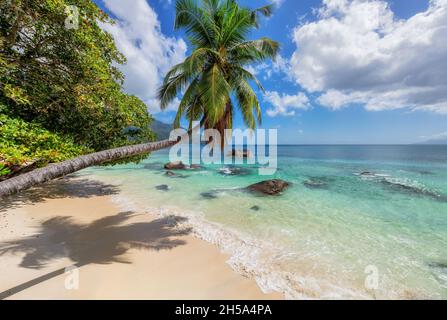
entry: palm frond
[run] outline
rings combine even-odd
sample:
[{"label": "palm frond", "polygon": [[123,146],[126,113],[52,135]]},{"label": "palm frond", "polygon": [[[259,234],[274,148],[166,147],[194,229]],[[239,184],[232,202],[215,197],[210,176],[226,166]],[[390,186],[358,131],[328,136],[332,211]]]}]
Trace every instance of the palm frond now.
[{"label": "palm frond", "polygon": [[253,10],[251,12],[251,16],[252,22],[256,28],[259,28],[259,17],[257,16],[261,15],[265,17],[270,17],[273,13],[275,5],[274,4],[270,4]]},{"label": "palm frond", "polygon": [[206,64],[212,61],[216,62],[220,62],[221,58],[220,53],[210,48],[203,47],[197,49],[184,61],[183,66],[187,69],[189,73],[196,75],[204,70]]},{"label": "palm frond", "polygon": [[157,96],[160,101],[160,106],[162,110],[166,109],[170,102],[171,102],[175,99],[182,89],[186,87],[190,80],[190,75],[186,73],[182,72],[178,72],[178,70],[171,70],[172,74],[168,77],[166,77],[164,82],[157,92]]},{"label": "palm frond", "polygon": [[250,9],[242,9],[237,6],[237,4],[234,4],[225,17],[223,24],[220,45],[227,47],[233,44],[239,43],[245,39],[250,31],[254,27]]},{"label": "palm frond", "polygon": [[207,115],[208,123],[212,126],[219,121],[224,112],[224,108],[229,98],[230,87],[218,65],[215,64],[205,71],[203,78],[200,85],[202,94],[201,98],[204,105]]},{"label": "palm frond", "polygon": [[255,93],[249,84],[245,80],[241,80],[236,88],[236,100],[237,98],[239,108],[243,116],[244,122],[248,127],[252,129],[256,128],[256,121],[260,124],[262,119],[262,115],[260,105],[257,97]]},{"label": "palm frond", "polygon": [[252,11],[261,14],[266,17],[270,17],[273,13],[275,6],[274,4],[270,4],[256,9]]},{"label": "palm frond", "polygon": [[236,66],[235,66],[233,70],[232,79],[234,79],[236,84],[233,87],[237,86],[239,80],[242,79],[248,81],[253,81],[262,92],[265,93],[265,90],[261,83],[257,78],[257,77],[247,70],[242,67]]},{"label": "palm frond", "polygon": [[200,90],[199,84],[200,82],[198,77],[197,76],[190,84],[184,94],[178,108],[176,117],[174,121],[174,128],[178,128],[180,125],[181,116],[187,113],[188,108],[190,108],[195,105],[199,103],[200,96],[201,94],[199,90]]},{"label": "palm frond", "polygon": [[245,63],[256,62],[271,58],[275,58],[278,53],[280,48],[279,43],[268,38],[264,37],[256,40],[242,42],[234,46],[229,49],[229,56],[236,61],[239,61]]},{"label": "palm frond", "polygon": [[197,1],[191,0],[178,0],[176,3],[176,13],[174,27],[175,29],[184,28],[191,42],[196,46],[209,46],[213,44],[215,36],[213,30],[215,30],[212,19],[207,12],[197,5]]}]

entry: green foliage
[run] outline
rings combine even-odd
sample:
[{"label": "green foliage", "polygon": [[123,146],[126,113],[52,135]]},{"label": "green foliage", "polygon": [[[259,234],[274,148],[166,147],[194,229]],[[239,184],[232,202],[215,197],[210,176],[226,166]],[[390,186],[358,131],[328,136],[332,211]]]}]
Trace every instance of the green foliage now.
[{"label": "green foliage", "polygon": [[184,29],[192,47],[192,54],[183,62],[173,68],[166,76],[163,84],[159,90],[159,96],[162,108],[166,108],[171,101],[181,92],[185,92],[181,101],[175,121],[174,126],[179,127],[182,116],[186,117],[190,122],[200,120],[202,125],[206,128],[214,128],[220,131],[223,136],[223,129],[231,129],[233,120],[233,109],[236,104],[243,115],[244,123],[250,128],[255,128],[257,124],[261,122],[261,110],[257,95],[250,84],[254,84],[263,89],[257,78],[243,67],[276,57],[280,44],[268,38],[253,40],[247,39],[251,31],[259,26],[258,15],[270,16],[272,12],[272,6],[266,6],[255,10],[239,6],[235,0],[177,0],[176,8],[175,29]]},{"label": "green foliage", "polygon": [[[117,49],[111,36],[100,28],[99,23],[112,23],[111,19],[90,0],[1,0],[0,5],[0,101],[5,107],[0,112],[13,118],[20,118],[27,122],[35,123],[55,134],[52,139],[67,137],[81,147],[97,151],[128,144],[151,141],[155,138],[149,128],[151,118],[144,103],[136,97],[127,95],[122,92],[123,75],[119,71],[116,66],[125,62],[125,58]],[[75,5],[79,11],[79,27],[74,29],[66,28],[65,23],[67,19],[67,5]],[[51,153],[37,155],[52,161],[57,161],[66,156]],[[141,128],[137,134],[129,138],[124,129],[130,126]],[[64,144],[54,141],[61,149]],[[53,145],[49,150],[56,150]],[[64,150],[60,149],[61,154],[65,154]]]},{"label": "green foliage", "polygon": [[38,166],[44,166],[51,162],[56,162],[65,160],[92,151],[79,146],[74,143],[73,139],[55,134],[43,128],[39,124],[25,122],[24,120],[11,118],[5,115],[0,114],[0,176],[9,173],[12,166],[21,166],[32,163]]},{"label": "green foliage", "polygon": [[6,175],[10,173],[12,171],[7,167],[5,166],[7,165],[1,164],[0,165],[0,177],[4,175]]}]

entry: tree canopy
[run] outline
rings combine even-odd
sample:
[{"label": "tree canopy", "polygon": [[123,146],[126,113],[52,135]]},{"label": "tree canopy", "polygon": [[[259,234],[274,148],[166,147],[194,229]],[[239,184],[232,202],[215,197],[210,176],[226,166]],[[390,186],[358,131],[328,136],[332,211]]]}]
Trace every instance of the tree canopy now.
[{"label": "tree canopy", "polygon": [[[32,128],[38,127],[78,146],[76,152],[96,151],[129,144],[152,141],[154,137],[149,128],[151,118],[144,103],[136,97],[123,93],[122,88],[124,76],[116,67],[126,61],[124,56],[117,50],[112,36],[101,29],[100,23],[113,23],[106,13],[102,12],[91,0],[2,0],[0,4],[0,112],[3,121],[15,119],[29,123]],[[75,5],[79,13],[78,25],[75,20],[67,27],[66,22],[70,17],[69,5]],[[0,161],[4,161],[7,145],[0,141]],[[129,136],[128,127],[139,128]],[[55,162],[61,160],[57,157],[43,161]],[[40,157],[36,152],[28,157]]]}]

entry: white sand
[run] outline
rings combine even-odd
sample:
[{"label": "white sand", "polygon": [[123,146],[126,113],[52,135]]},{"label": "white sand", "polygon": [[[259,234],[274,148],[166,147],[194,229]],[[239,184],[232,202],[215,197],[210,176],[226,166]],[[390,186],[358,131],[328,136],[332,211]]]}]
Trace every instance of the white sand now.
[{"label": "white sand", "polygon": [[[173,219],[159,219],[146,213],[132,212],[121,212],[111,201],[110,196],[101,194],[101,187],[92,195],[81,186],[73,192],[53,194],[61,182],[57,182],[36,190],[39,196],[30,197],[22,195],[20,200],[4,201],[0,204],[0,290],[6,299],[283,299],[279,293],[263,294],[253,279],[248,279],[234,272],[226,263],[228,257],[220,252],[217,247],[189,235],[189,231],[176,227]],[[76,271],[65,274],[65,268],[77,263],[82,266],[78,269],[79,289],[66,289],[75,287]],[[70,186],[70,181],[62,183]]]}]

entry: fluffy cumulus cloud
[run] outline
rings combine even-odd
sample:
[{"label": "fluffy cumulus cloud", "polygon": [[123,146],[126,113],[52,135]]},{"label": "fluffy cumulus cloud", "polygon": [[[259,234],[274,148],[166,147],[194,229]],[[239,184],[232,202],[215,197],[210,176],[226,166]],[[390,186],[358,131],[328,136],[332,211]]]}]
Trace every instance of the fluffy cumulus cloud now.
[{"label": "fluffy cumulus cloud", "polygon": [[400,108],[428,110],[447,114],[447,0],[431,0],[428,9],[405,20],[397,19],[386,1],[378,0],[323,0],[322,7],[318,9],[316,21],[306,23],[295,28],[293,34],[293,39],[297,47],[290,61],[290,73],[300,86],[309,92],[319,94],[318,103],[333,109],[338,109],[351,104],[362,104],[369,110],[386,110]]},{"label": "fluffy cumulus cloud", "polygon": [[266,111],[267,115],[271,117],[275,117],[279,115],[284,116],[291,116],[295,115],[295,110],[305,110],[309,108],[309,100],[307,96],[302,92],[295,95],[281,94],[275,91],[266,91],[264,98],[267,102],[273,106],[273,108],[271,108]]},{"label": "fluffy cumulus cloud", "polygon": [[[111,25],[109,24],[102,25],[102,28],[112,34],[118,48],[127,57],[127,63],[119,68],[125,75],[125,80],[124,87],[127,92],[135,95],[142,99],[148,106],[149,110],[154,113],[159,112],[159,102],[156,97],[157,90],[162,81],[163,77],[170,68],[184,59],[187,48],[186,44],[183,40],[165,36],[161,31],[160,24],[156,13],[148,4],[145,0],[103,0],[103,3],[116,19],[116,24]],[[175,110],[179,104],[177,100],[168,107],[168,110]]]}]

